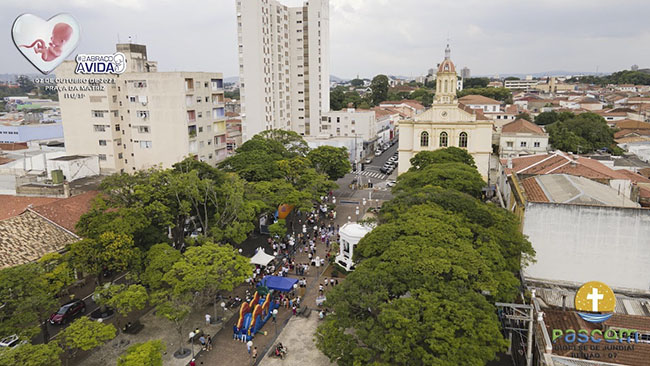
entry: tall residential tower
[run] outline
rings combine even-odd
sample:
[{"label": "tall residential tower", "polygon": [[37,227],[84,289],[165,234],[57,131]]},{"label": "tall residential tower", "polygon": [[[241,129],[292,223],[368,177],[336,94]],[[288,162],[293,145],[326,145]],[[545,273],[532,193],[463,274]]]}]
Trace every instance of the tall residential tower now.
[{"label": "tall residential tower", "polygon": [[329,111],[329,0],[310,0],[299,7],[288,7],[275,0],[237,0],[238,46],[242,123],[242,137],[244,142],[263,130],[276,129],[291,130],[305,136],[319,135],[322,114]]}]

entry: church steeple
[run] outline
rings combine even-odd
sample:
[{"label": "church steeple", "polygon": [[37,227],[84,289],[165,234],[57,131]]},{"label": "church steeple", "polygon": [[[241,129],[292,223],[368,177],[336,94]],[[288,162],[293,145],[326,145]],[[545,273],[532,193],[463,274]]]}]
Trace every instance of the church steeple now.
[{"label": "church steeple", "polygon": [[445,59],[438,67],[438,71],[436,77],[436,84],[435,103],[444,104],[450,104],[456,102],[457,79],[457,75],[455,70],[455,66],[450,58],[451,49],[448,43],[445,50]]}]

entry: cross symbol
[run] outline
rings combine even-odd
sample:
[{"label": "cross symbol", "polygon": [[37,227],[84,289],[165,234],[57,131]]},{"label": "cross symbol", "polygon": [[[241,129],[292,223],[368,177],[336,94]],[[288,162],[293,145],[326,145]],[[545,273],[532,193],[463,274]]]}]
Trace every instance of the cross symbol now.
[{"label": "cross symbol", "polygon": [[604,298],[604,294],[599,294],[598,289],[594,287],[593,289],[592,287],[592,293],[591,293],[587,295],[587,299],[592,301],[592,311],[597,312],[598,310],[598,300],[600,300]]}]

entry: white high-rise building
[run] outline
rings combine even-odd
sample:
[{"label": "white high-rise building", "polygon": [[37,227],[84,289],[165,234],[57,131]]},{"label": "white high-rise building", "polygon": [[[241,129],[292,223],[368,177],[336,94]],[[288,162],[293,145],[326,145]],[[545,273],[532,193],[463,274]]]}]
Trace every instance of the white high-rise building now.
[{"label": "white high-rise building", "polygon": [[329,111],[329,0],[310,0],[300,7],[288,7],[275,0],[237,0],[238,44],[242,125],[242,137],[244,142],[264,130],[275,129],[292,130],[304,136],[319,135],[323,113]]}]

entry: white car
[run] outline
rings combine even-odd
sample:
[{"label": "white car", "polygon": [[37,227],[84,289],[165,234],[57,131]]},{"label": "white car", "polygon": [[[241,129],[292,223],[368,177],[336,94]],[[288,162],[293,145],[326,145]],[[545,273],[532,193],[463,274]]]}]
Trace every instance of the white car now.
[{"label": "white car", "polygon": [[396,182],[397,181],[392,180],[390,182],[389,180],[386,184],[387,187],[391,187],[395,186]]},{"label": "white car", "polygon": [[4,338],[0,340],[0,349],[3,348],[14,348],[26,343],[28,341],[24,340],[21,341],[19,337],[15,334]]}]

